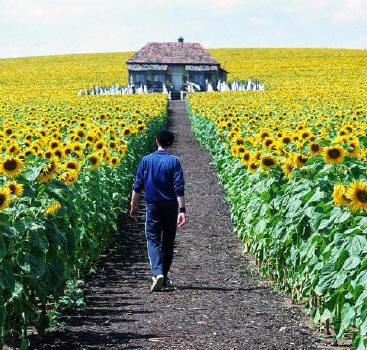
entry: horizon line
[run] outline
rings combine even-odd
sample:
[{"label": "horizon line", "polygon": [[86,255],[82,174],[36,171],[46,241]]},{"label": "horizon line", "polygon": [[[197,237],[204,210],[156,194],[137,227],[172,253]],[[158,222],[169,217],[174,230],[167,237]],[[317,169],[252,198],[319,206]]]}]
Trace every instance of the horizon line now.
[{"label": "horizon line", "polygon": [[[282,47],[276,46],[272,47],[266,46],[268,47],[210,47],[212,48],[203,47],[207,50],[233,49],[308,49],[337,50],[367,50],[367,48],[337,47],[300,47],[296,46],[292,47]],[[141,49],[136,50],[119,51],[99,52],[90,52],[68,53],[54,53],[43,55],[16,56],[6,57],[0,57],[0,60],[13,59],[29,58],[46,57],[64,56],[79,55],[105,54],[129,53],[135,53]]]}]

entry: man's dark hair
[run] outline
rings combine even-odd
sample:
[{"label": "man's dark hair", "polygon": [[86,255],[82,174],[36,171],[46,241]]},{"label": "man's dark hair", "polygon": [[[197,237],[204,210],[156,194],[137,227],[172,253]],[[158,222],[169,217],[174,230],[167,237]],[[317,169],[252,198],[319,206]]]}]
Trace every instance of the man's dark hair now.
[{"label": "man's dark hair", "polygon": [[164,147],[164,148],[168,147],[172,145],[174,140],[174,136],[173,133],[167,130],[161,130],[157,135],[157,140],[160,146]]}]

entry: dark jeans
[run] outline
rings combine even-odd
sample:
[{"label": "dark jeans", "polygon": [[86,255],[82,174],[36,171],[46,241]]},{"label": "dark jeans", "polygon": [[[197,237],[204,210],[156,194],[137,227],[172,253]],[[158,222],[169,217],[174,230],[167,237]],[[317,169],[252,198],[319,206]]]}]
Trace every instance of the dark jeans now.
[{"label": "dark jeans", "polygon": [[173,250],[176,233],[178,210],[178,204],[160,206],[156,206],[153,204],[147,204],[145,232],[146,234],[148,254],[150,262],[151,269],[154,276],[161,275],[167,276],[171,266],[173,257]]}]

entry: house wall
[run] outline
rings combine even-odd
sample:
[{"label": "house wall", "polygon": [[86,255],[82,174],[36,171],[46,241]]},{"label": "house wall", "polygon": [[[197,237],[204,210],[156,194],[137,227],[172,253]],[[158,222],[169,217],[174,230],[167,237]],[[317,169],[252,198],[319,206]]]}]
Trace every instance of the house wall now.
[{"label": "house wall", "polygon": [[162,91],[163,82],[170,91],[172,89],[178,91],[181,89],[177,84],[177,75],[175,76],[176,80],[176,88],[174,87],[173,74],[182,74],[182,85],[186,85],[188,81],[200,85],[202,91],[205,91],[206,87],[206,80],[211,83],[214,89],[216,88],[218,80],[226,81],[226,72],[221,69],[218,71],[186,71],[185,64],[180,65],[168,65],[167,70],[153,71],[155,70],[139,71],[129,70],[128,73],[129,79],[129,83],[133,83],[134,85],[138,85],[142,84],[147,86],[155,91]]}]

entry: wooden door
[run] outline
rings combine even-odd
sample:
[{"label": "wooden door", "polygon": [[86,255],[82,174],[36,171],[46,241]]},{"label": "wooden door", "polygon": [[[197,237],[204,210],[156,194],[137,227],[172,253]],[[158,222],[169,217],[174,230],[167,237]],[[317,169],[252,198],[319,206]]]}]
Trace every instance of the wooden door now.
[{"label": "wooden door", "polygon": [[179,92],[181,90],[182,84],[182,73],[172,73],[172,83],[174,87],[174,91],[177,92]]}]

